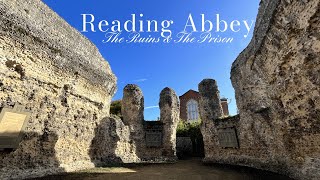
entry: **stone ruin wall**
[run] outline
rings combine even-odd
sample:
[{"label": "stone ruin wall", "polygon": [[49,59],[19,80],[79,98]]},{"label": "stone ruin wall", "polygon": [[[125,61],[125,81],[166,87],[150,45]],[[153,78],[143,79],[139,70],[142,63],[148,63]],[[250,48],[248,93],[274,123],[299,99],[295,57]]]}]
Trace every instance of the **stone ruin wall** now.
[{"label": "stone ruin wall", "polygon": [[[320,81],[319,77],[320,71],[320,4],[319,0],[301,1],[269,0],[261,0],[260,7],[253,38],[249,45],[239,56],[233,64],[231,74],[231,79],[235,89],[237,104],[240,114],[240,120],[235,119],[230,121],[214,120],[221,113],[211,111],[207,108],[208,112],[202,112],[201,116],[206,115],[210,119],[204,119],[203,128],[206,155],[205,161],[249,166],[281,173],[297,179],[317,179],[320,175]],[[240,149],[222,149],[216,137],[216,130],[218,125],[226,126],[231,123],[237,128]],[[206,108],[209,103],[203,102],[200,108]],[[202,86],[200,82],[199,91]]]},{"label": "stone ruin wall", "polygon": [[[298,179],[318,179],[319,165],[315,159],[314,164],[303,167],[299,164],[293,161],[290,154],[281,154],[287,149],[280,149],[284,147],[278,147],[285,143],[274,140],[273,144],[269,146],[266,142],[265,139],[274,137],[275,130],[264,131],[271,126],[276,127],[277,124],[262,124],[263,119],[256,118],[255,121],[248,121],[248,118],[242,114],[226,118],[221,116],[220,99],[216,81],[209,79],[205,79],[199,84],[200,100],[199,108],[202,119],[201,130],[204,142],[205,158],[202,160],[206,163],[213,163],[237,165],[246,166],[276,172]],[[235,128],[239,146],[235,148],[227,148],[222,145],[219,138],[220,133],[219,129],[231,128]],[[316,147],[305,147],[306,152],[305,157],[311,151],[317,151]],[[267,117],[264,111],[254,113],[261,113],[261,116]],[[311,143],[315,142],[317,137],[311,141]],[[311,171],[303,171],[308,168]],[[318,158],[315,155],[313,159]]]},{"label": "stone ruin wall", "polygon": [[[228,160],[231,159],[241,159],[236,156],[240,156],[245,152],[243,149],[243,140],[240,135],[240,133],[245,133],[240,130],[240,120],[239,116],[227,117],[223,117],[223,109],[222,111],[220,96],[217,83],[214,79],[205,79],[200,82],[198,87],[200,95],[199,109],[202,122],[201,123],[201,130],[204,142],[204,146],[205,158],[202,160],[207,163],[235,164],[237,164]],[[221,128],[228,128],[232,127],[236,128],[240,143],[240,149],[229,148],[227,149],[221,147],[218,136],[219,135],[218,130]]]},{"label": "stone ruin wall", "polygon": [[14,0],[6,1],[0,0],[0,108],[7,107],[12,107],[17,104],[21,104],[32,113],[27,124],[22,141],[17,149],[13,151],[0,151],[0,179],[38,176],[65,171],[72,171],[95,166],[91,160],[91,143],[101,122],[109,116],[110,101],[116,89],[116,79],[108,64],[102,57],[95,46],[88,40],[64,21],[39,0]]},{"label": "stone ruin wall", "polygon": [[[159,104],[160,110],[160,121],[152,122],[144,121],[144,98],[141,89],[136,85],[129,84],[123,89],[122,110],[123,120],[116,117],[111,118],[113,121],[106,121],[99,131],[94,141],[93,152],[96,164],[103,163],[101,164],[112,163],[149,163],[174,162],[177,160],[176,153],[176,130],[179,119],[179,103],[178,98],[174,91],[169,88],[165,88],[161,91]],[[161,125],[162,139],[161,145],[156,147],[148,147],[146,141],[146,133],[147,129],[146,126],[153,126],[156,125]]]}]

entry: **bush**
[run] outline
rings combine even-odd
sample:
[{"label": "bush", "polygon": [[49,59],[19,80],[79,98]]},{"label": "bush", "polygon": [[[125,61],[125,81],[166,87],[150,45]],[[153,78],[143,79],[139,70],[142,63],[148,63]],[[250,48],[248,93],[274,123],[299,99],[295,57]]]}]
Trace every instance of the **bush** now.
[{"label": "bush", "polygon": [[201,121],[200,121],[189,123],[182,120],[180,120],[180,121],[177,128],[177,137],[190,137],[191,139],[195,139],[200,137],[202,138],[201,130],[200,129]]}]

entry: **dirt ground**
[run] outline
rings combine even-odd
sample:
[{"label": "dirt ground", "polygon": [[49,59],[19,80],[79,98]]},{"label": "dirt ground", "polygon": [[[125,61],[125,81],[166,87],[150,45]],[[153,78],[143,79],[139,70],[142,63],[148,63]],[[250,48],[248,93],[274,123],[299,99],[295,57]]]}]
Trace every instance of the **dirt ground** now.
[{"label": "dirt ground", "polygon": [[125,167],[116,167],[96,168],[78,172],[72,173],[68,173],[60,175],[50,176],[39,178],[36,180],[57,180],[61,179],[66,180],[77,180],[81,179],[86,180],[168,180],[236,180],[289,180],[291,179],[277,174],[264,171],[257,170],[249,168],[239,167],[235,167],[216,165],[203,165],[200,159],[190,159],[188,160],[181,160],[177,163],[173,164],[160,164],[140,165]]}]

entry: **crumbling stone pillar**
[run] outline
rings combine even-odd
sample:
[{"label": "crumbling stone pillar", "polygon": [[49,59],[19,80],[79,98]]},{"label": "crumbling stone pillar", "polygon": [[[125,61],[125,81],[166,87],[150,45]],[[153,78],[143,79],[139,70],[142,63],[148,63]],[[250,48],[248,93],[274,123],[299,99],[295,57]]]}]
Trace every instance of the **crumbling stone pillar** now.
[{"label": "crumbling stone pillar", "polygon": [[123,123],[127,126],[129,127],[129,132],[130,146],[131,146],[135,147],[133,151],[137,153],[137,157],[136,162],[139,162],[141,157],[143,155],[139,152],[144,151],[144,147],[145,141],[144,134],[145,134],[143,126],[144,116],[144,99],[143,94],[140,88],[136,85],[132,84],[129,84],[124,87],[123,92],[123,96],[121,109],[123,117]]},{"label": "crumbling stone pillar", "polygon": [[218,87],[216,81],[212,79],[204,79],[199,83],[198,87],[200,95],[200,115],[202,122],[206,122],[214,120],[219,118],[223,115],[223,111],[221,105],[220,97]]},{"label": "crumbling stone pillar", "polygon": [[160,96],[160,100],[159,104],[160,110],[160,119],[163,124],[164,124],[163,129],[163,150],[162,155],[167,157],[171,157],[175,159],[176,159],[176,131],[179,120],[180,105],[179,104],[178,98],[175,92],[171,89],[167,87],[161,91]]},{"label": "crumbling stone pillar", "polygon": [[215,128],[214,121],[223,115],[223,111],[221,105],[219,92],[217,84],[215,80],[211,79],[204,79],[199,83],[198,87],[200,95],[200,100],[199,104],[200,116],[202,121],[201,128],[201,132],[203,137],[205,156],[204,160],[206,161],[206,159],[210,159],[211,156],[215,155],[217,151],[218,145],[217,133]]},{"label": "crumbling stone pillar", "polygon": [[129,84],[124,87],[123,93],[123,97],[121,110],[123,117],[123,121],[125,125],[133,125],[138,124],[142,125],[142,124],[144,120],[144,99],[143,94],[140,88],[136,85],[132,84]]}]

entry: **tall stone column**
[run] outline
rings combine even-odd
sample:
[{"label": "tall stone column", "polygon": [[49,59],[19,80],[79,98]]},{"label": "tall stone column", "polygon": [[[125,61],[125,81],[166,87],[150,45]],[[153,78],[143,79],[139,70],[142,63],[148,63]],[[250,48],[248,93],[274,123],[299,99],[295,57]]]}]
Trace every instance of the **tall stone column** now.
[{"label": "tall stone column", "polygon": [[199,83],[198,87],[200,95],[200,107],[199,105],[200,112],[200,116],[203,123],[210,121],[212,121],[219,118],[223,115],[223,111],[221,105],[220,97],[218,88],[217,83],[215,80],[211,79],[204,79]]},{"label": "tall stone column", "polygon": [[201,132],[203,137],[205,156],[204,161],[205,161],[212,158],[212,156],[216,154],[216,151],[218,147],[218,140],[217,135],[216,128],[214,128],[214,121],[223,115],[223,112],[220,101],[220,97],[218,87],[216,81],[212,79],[204,79],[199,83],[198,87],[200,95],[200,100],[199,104],[200,116],[202,121],[201,126]]},{"label": "tall stone column", "polygon": [[123,91],[123,95],[121,111],[123,116],[123,123],[128,126],[129,126],[130,134],[130,138],[134,144],[135,147],[139,157],[140,157],[139,152],[144,150],[143,149],[144,141],[145,141],[144,134],[145,134],[143,126],[144,116],[144,99],[143,94],[141,90],[137,85],[130,84],[126,85]]},{"label": "tall stone column", "polygon": [[176,131],[179,120],[180,105],[179,104],[178,98],[175,92],[171,89],[167,87],[161,91],[160,96],[160,100],[159,104],[160,110],[160,119],[163,124],[163,151],[162,155],[168,157],[170,157],[176,159]]},{"label": "tall stone column", "polygon": [[123,121],[125,125],[129,125],[142,124],[144,119],[144,99],[143,94],[140,88],[136,85],[132,84],[129,84],[124,87],[123,92],[123,96],[121,110],[123,117]]}]

